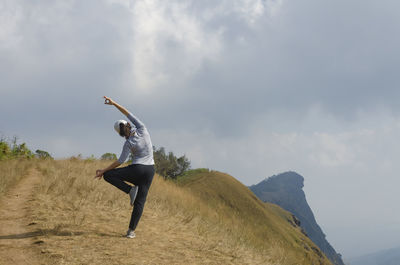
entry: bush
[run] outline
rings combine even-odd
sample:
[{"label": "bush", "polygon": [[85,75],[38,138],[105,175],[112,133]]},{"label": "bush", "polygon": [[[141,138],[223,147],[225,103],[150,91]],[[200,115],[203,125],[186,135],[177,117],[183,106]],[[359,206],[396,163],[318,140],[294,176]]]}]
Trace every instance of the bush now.
[{"label": "bush", "polygon": [[0,160],[10,159],[15,158],[27,158],[29,159],[34,157],[35,156],[31,150],[29,150],[25,143],[19,144],[17,144],[17,137],[14,137],[10,145],[4,138],[0,139]]},{"label": "bush", "polygon": [[37,154],[35,154],[37,158],[42,159],[53,159],[51,155],[47,152],[42,150],[39,150],[39,149],[34,152]]},{"label": "bush", "polygon": [[101,156],[101,160],[116,160],[117,158],[116,154],[112,153],[106,153]]},{"label": "bush", "polygon": [[91,156],[86,158],[85,161],[88,162],[93,162],[97,160],[95,156],[92,154]]},{"label": "bush", "polygon": [[190,169],[190,162],[186,156],[184,155],[178,158],[172,152],[166,153],[164,148],[162,147],[159,148],[153,147],[154,151],[155,169],[157,174],[161,175],[165,178],[177,179],[177,177],[183,175],[186,171]]},{"label": "bush", "polygon": [[0,142],[0,160],[6,159],[7,158],[11,155],[11,151],[9,146],[8,143],[2,140]]}]

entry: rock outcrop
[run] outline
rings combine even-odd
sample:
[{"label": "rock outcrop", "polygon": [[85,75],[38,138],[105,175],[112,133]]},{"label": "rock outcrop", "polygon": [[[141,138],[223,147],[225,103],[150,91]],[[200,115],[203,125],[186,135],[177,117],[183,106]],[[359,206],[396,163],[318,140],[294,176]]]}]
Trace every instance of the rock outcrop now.
[{"label": "rock outcrop", "polygon": [[344,265],[340,254],[338,254],[326,239],[326,237],[317,223],[313,213],[306,200],[305,194],[302,188],[304,187],[304,178],[300,175],[294,172],[286,172],[281,174],[270,177],[257,184],[250,187],[254,194],[263,201],[273,203],[294,214],[300,222],[300,225],[304,230],[307,235],[335,265]]}]

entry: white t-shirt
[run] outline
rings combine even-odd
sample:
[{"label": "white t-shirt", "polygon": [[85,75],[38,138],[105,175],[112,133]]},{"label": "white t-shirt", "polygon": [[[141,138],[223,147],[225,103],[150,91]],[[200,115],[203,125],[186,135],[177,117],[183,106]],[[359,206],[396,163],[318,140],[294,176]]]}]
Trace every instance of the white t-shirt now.
[{"label": "white t-shirt", "polygon": [[129,153],[132,153],[133,159],[132,164],[154,165],[153,148],[150,136],[148,131],[144,124],[132,114],[128,112],[127,118],[132,122],[136,129],[131,130],[136,132],[131,134],[131,135],[125,142],[123,147],[122,152],[118,160],[122,164],[128,157]]}]

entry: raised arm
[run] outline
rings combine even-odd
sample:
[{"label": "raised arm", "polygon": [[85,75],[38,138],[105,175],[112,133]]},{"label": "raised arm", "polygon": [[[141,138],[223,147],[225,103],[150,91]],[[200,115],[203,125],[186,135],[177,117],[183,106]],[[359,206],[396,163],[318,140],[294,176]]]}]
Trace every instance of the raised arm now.
[{"label": "raised arm", "polygon": [[111,98],[104,96],[105,102],[105,104],[112,105],[114,106],[126,116],[129,114],[129,111],[124,107],[120,105],[111,99]]},{"label": "raised arm", "polygon": [[113,105],[125,115],[137,128],[145,128],[145,126],[143,122],[141,121],[127,110],[127,109],[117,103],[110,98],[105,96],[104,95],[105,103],[105,104],[112,105]]}]

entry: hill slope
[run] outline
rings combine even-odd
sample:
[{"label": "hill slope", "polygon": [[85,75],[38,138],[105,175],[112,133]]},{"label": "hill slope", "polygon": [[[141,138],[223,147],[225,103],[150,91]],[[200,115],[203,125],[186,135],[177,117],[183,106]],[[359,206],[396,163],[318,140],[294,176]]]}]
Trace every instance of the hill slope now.
[{"label": "hill slope", "polygon": [[104,162],[98,161],[66,160],[64,161],[46,161],[33,163],[39,179],[38,184],[33,189],[32,197],[24,208],[15,210],[25,211],[27,218],[23,225],[28,225],[30,232],[19,235],[32,242],[29,245],[42,264],[264,264],[268,265],[331,264],[313,243],[301,233],[299,227],[293,226],[292,215],[274,205],[266,205],[254,196],[247,188],[230,176],[216,172],[193,172],[178,184],[156,176],[150,190],[143,216],[136,231],[137,237],[131,240],[123,237],[128,224],[131,210],[128,197],[104,181],[93,180],[95,169],[104,167]]},{"label": "hill slope", "polygon": [[339,253],[338,255],[336,252],[326,239],[324,234],[315,219],[313,213],[306,200],[305,194],[302,189],[304,185],[304,178],[300,175],[294,172],[286,172],[281,174],[270,177],[257,184],[250,187],[250,188],[262,201],[276,204],[295,215],[300,220],[301,224],[307,234],[310,238],[327,256],[334,264],[340,265],[344,264]]},{"label": "hill slope", "polygon": [[249,244],[262,251],[268,252],[268,247],[272,245],[279,245],[284,251],[289,264],[328,264],[330,263],[315,245],[301,231],[300,227],[296,226],[296,222],[293,218],[292,214],[273,204],[265,203],[261,202],[248,188],[231,176],[223,173],[211,171],[197,174],[186,178],[180,185],[188,189],[196,196],[207,202],[208,207],[218,213],[221,225],[232,228],[236,228],[235,233],[242,233],[241,237]]}]

